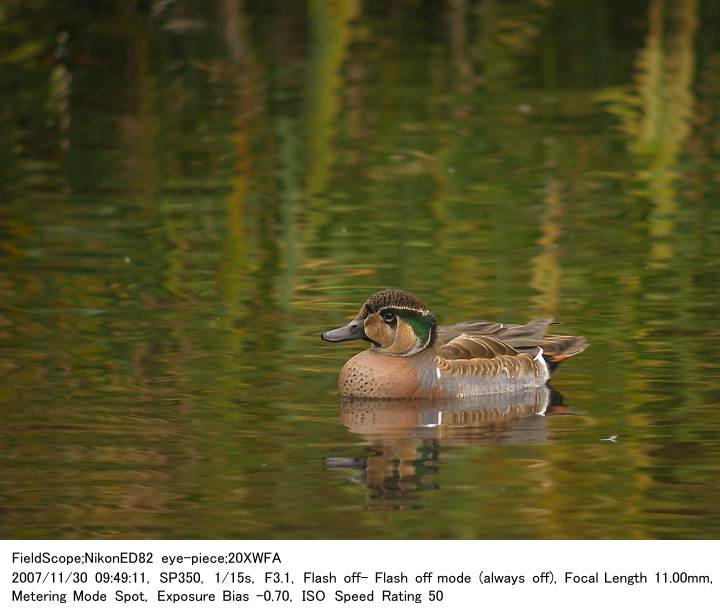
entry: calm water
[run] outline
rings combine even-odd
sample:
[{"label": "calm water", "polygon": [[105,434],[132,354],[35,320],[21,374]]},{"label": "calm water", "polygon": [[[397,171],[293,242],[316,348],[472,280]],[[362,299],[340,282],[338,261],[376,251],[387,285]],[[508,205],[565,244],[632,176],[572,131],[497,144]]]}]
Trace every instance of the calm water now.
[{"label": "calm water", "polygon": [[[355,1],[266,2],[237,0],[116,3],[103,12],[94,3],[11,2],[0,5],[0,537],[25,538],[720,538],[720,50],[718,1],[595,2]],[[370,293],[390,285],[413,291],[446,323],[477,317],[515,323],[552,314],[563,323],[555,331],[585,335],[592,346],[559,369],[551,385],[528,399],[489,399],[461,409],[411,403],[339,403],[334,389],[339,368],[363,344],[327,345],[318,333],[346,322]]]}]

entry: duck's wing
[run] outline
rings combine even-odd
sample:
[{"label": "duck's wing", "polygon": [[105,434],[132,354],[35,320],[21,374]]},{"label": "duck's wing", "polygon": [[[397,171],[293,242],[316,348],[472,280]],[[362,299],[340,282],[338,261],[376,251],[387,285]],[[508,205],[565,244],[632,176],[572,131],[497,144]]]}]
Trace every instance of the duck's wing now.
[{"label": "duck's wing", "polygon": [[516,356],[523,353],[535,359],[540,351],[552,370],[560,362],[583,351],[587,346],[585,338],[580,336],[545,335],[546,328],[553,322],[552,318],[544,318],[522,325],[493,323],[488,321],[479,321],[465,322],[438,328],[438,340],[441,345],[437,353],[440,358],[455,360],[490,359]]},{"label": "duck's wing", "polygon": [[544,318],[523,325],[498,323],[487,321],[475,321],[463,322],[452,325],[438,327],[438,343],[445,345],[463,334],[469,337],[483,337],[490,336],[503,342],[517,350],[530,353],[538,347],[544,338],[545,331],[552,322],[552,318]]},{"label": "duck's wing", "polygon": [[545,362],[541,358],[540,347],[536,346],[534,355],[529,347],[519,350],[495,336],[461,334],[437,349],[435,359],[435,364],[438,370],[438,379],[443,374],[467,380],[462,390],[468,392],[478,378],[484,380],[489,386],[488,392],[495,389],[504,390],[510,387],[542,385],[550,374]]},{"label": "duck's wing", "polygon": [[452,360],[493,359],[503,356],[513,357],[518,355],[518,351],[505,342],[495,337],[486,335],[469,335],[463,333],[441,346],[437,351],[437,356],[447,359]]},{"label": "duck's wing", "polygon": [[437,339],[440,344],[445,344],[449,342],[453,339],[463,334],[472,335],[492,335],[496,332],[505,327],[503,324],[486,321],[469,321],[457,323],[452,325],[438,326],[437,331]]}]

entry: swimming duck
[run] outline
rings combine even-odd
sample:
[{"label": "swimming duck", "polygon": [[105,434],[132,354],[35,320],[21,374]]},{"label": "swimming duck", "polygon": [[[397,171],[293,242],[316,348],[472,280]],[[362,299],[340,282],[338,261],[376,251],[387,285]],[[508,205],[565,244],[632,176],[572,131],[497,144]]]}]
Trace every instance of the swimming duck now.
[{"label": "swimming duck", "polygon": [[524,325],[503,324],[486,321],[471,321],[438,327],[435,316],[413,294],[397,289],[386,289],[370,295],[355,318],[345,326],[322,333],[322,339],[329,342],[364,340],[371,343],[371,347],[351,358],[340,371],[338,386],[340,396],[364,398],[454,398],[504,392],[544,385],[559,363],[583,351],[587,345],[584,336],[546,335],[545,331],[552,322],[551,318],[540,319]]}]

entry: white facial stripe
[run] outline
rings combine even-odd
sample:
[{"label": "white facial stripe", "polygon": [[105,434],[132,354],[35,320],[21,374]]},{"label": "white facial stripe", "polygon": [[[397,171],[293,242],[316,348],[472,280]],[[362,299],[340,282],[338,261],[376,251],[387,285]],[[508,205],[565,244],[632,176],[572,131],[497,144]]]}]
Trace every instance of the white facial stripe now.
[{"label": "white facial stripe", "polygon": [[423,316],[427,316],[431,312],[427,309],[422,309],[411,307],[406,307],[391,305],[387,305],[389,306],[384,306],[377,311],[380,312],[388,309],[397,310],[407,310],[417,312],[423,315]]}]

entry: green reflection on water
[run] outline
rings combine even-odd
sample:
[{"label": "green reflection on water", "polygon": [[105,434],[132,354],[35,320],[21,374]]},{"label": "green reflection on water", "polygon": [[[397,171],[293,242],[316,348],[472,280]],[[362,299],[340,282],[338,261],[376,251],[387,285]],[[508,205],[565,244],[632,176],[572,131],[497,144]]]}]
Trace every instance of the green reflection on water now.
[{"label": "green reflection on water", "polygon": [[[0,12],[0,126],[0,402],[3,411],[0,533],[5,537],[43,537],[718,538],[720,533],[717,311],[720,280],[718,186],[720,51],[714,29],[720,14],[717,1],[617,3],[525,2],[260,2],[221,0],[215,2],[119,3],[107,10],[79,3],[61,14],[47,2],[5,2]],[[553,313],[565,331],[587,335],[592,347],[560,369],[552,384],[563,394],[543,416],[519,410],[444,415],[446,422],[407,406],[359,415],[337,404],[334,381],[342,363],[362,346],[323,345],[317,334],[351,316],[370,293],[386,286],[404,287],[420,296],[445,323],[477,317],[517,322]]]}]

